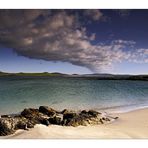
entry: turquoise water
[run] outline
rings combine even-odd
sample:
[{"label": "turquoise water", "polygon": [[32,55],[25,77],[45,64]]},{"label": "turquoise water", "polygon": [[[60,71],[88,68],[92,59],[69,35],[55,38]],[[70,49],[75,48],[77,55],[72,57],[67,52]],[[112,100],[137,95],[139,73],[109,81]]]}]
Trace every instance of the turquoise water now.
[{"label": "turquoise water", "polygon": [[106,110],[111,109],[109,110],[124,111],[130,109],[136,109],[136,108],[148,106],[148,81],[140,81],[118,80],[89,80],[77,78],[60,78],[56,77],[40,78],[24,78],[18,77],[12,78],[0,78],[0,114],[11,113],[16,113],[27,107],[37,107],[41,105],[48,105],[57,109],[62,109],[66,108],[75,109],[91,109]]}]

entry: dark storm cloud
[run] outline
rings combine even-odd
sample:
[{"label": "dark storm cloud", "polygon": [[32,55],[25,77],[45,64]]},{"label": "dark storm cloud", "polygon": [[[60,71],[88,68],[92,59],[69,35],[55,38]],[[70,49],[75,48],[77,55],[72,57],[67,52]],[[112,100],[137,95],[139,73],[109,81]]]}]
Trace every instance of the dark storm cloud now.
[{"label": "dark storm cloud", "polygon": [[[79,19],[78,15],[81,15],[81,17],[86,17],[92,21],[100,21],[103,15],[101,11],[97,10],[79,10],[80,13],[76,13],[75,11],[71,10],[0,10],[0,43],[8,47],[13,48],[16,53],[30,58],[41,59],[51,61],[56,61],[69,62],[73,64],[86,67],[94,71],[99,71],[111,67],[114,62],[120,62],[123,60],[129,60],[136,62],[146,62],[146,58],[142,56],[145,52],[148,56],[147,49],[137,49],[132,53],[123,49],[128,48],[133,48],[135,42],[131,41],[117,40],[112,42],[108,44],[102,44],[98,42],[100,44],[94,45],[90,42],[95,40],[96,33],[94,31],[89,37],[87,34],[87,29]],[[140,54],[141,54],[142,59],[138,59]]]}]

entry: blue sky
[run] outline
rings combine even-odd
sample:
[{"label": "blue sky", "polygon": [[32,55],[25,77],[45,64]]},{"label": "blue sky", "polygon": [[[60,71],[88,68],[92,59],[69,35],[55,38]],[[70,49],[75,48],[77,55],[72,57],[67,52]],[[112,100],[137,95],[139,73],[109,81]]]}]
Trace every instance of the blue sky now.
[{"label": "blue sky", "polygon": [[29,10],[7,10],[9,11],[1,10],[0,13],[0,71],[13,72],[48,72],[77,73],[83,74],[86,73],[103,73],[136,74],[148,74],[148,10],[106,10],[102,9],[100,10]]},{"label": "blue sky", "polygon": [[59,72],[71,74],[78,73],[84,74],[87,73],[92,73],[90,70],[84,67],[73,65],[71,63],[65,62],[51,62],[43,60],[41,60],[31,59],[23,56],[19,56],[10,49],[6,48],[0,48],[0,69],[1,71],[10,72],[45,72]]}]

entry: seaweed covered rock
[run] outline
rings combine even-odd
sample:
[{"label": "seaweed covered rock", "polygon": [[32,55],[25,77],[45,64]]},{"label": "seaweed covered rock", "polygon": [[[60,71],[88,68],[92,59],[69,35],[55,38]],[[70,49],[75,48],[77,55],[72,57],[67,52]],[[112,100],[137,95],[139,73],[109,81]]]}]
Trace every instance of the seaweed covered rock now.
[{"label": "seaweed covered rock", "polygon": [[39,108],[39,112],[43,113],[44,114],[50,116],[48,117],[52,117],[56,115],[56,111],[53,109],[47,106],[40,106]]}]

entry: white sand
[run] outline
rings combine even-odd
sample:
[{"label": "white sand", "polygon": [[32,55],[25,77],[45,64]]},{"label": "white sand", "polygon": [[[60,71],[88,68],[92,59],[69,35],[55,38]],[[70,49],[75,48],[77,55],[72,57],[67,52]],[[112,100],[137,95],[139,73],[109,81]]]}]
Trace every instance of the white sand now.
[{"label": "white sand", "polygon": [[49,127],[42,125],[36,125],[35,128],[28,130],[30,131],[18,130],[15,134],[8,136],[4,137],[0,137],[3,139],[3,138],[24,139],[38,139],[36,138],[43,139],[50,139],[54,138],[54,139],[81,138],[130,138],[148,138],[148,109],[141,109],[139,110],[138,110],[126,113],[125,113],[118,114],[114,115],[120,117],[115,122],[108,124],[104,125],[90,126],[69,127],[65,127],[53,125],[47,126]]}]

